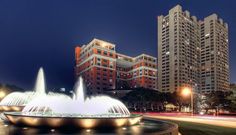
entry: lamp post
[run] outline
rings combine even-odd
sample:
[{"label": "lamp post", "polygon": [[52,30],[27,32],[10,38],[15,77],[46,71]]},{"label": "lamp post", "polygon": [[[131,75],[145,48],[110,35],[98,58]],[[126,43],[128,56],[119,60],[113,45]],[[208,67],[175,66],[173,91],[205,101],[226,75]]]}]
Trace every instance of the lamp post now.
[{"label": "lamp post", "polygon": [[186,96],[190,95],[191,105],[191,115],[193,116],[194,109],[193,104],[194,100],[193,102],[193,90],[191,88],[187,87],[185,87],[184,89],[183,87],[182,93],[185,97]]},{"label": "lamp post", "polygon": [[192,109],[191,114],[193,117],[194,110],[193,101],[194,103],[193,98],[193,91],[191,91],[191,111]]}]

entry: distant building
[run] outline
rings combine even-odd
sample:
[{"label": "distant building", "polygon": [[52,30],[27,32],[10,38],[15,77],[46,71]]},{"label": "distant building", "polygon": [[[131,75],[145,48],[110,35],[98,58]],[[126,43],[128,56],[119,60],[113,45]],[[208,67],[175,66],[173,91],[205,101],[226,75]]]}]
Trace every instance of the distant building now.
[{"label": "distant building", "polygon": [[90,43],[81,47],[75,47],[75,58],[76,62],[75,71],[75,77],[82,75],[85,81],[87,87],[90,92],[95,93],[100,93],[105,90],[128,88],[143,87],[153,89],[157,89],[157,62],[156,58],[145,54],[140,55],[136,57],[130,57],[116,52],[114,44],[101,40],[97,39],[93,39]]},{"label": "distant building", "polygon": [[223,22],[223,20],[218,18],[216,14],[211,15],[207,17],[202,21],[198,21],[195,16],[191,16],[189,11],[183,11],[181,6],[178,5],[173,8],[169,10],[169,14],[165,16],[158,16],[158,89],[163,92],[171,92],[178,91],[184,87],[192,87],[195,91],[200,92],[221,91],[225,91],[229,90],[229,66],[228,43],[228,28],[227,24]]}]

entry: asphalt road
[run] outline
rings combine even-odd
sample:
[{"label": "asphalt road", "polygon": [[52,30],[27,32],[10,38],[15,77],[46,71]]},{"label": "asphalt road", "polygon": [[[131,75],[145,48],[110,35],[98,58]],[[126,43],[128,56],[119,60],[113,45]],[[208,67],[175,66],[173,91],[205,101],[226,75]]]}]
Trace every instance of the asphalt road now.
[{"label": "asphalt road", "polygon": [[166,120],[182,121],[196,123],[206,124],[210,125],[226,127],[232,128],[236,128],[236,117],[232,117],[216,116],[198,116],[200,115],[195,116],[191,116],[178,114],[170,113],[148,113],[143,115],[145,116],[144,117],[150,118],[154,118]]}]

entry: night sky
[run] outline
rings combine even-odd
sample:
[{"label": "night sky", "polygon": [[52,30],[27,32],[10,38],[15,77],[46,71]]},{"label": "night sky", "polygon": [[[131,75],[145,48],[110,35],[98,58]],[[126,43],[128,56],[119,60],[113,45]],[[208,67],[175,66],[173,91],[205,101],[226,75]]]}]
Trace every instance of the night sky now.
[{"label": "night sky", "polygon": [[232,0],[187,0],[183,1],[165,0],[0,0],[0,83],[5,83],[14,84],[26,89],[32,89],[34,85],[36,74],[40,66],[44,68],[46,76],[47,86],[50,89],[62,87],[72,88],[74,83],[74,49],[76,45],[81,45],[86,44],[94,38],[102,39],[116,44],[116,51],[132,56],[135,56],[142,53],[146,53],[157,57],[157,22],[156,17],[162,14],[166,15],[169,9],[178,4],[182,5],[184,10],[189,10],[191,14],[196,16],[200,19],[216,12],[223,20],[229,24],[229,35],[231,78],[231,82],[236,82],[236,71],[232,70],[236,68],[236,62],[234,58],[236,53],[236,6],[236,1]]}]

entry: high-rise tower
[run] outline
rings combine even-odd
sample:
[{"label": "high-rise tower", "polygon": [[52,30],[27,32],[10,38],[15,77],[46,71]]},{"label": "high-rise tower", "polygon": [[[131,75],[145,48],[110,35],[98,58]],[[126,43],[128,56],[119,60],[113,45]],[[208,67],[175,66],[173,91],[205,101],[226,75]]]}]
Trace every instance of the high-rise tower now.
[{"label": "high-rise tower", "polygon": [[228,37],[228,25],[221,19],[215,14],[213,14],[203,19],[203,21],[198,21],[195,16],[191,16],[188,11],[183,11],[181,6],[178,5],[173,8],[169,10],[169,14],[165,16],[158,16],[158,84],[158,89],[163,92],[172,92],[176,91],[181,90],[182,87],[190,87],[198,92],[206,93],[212,91],[225,91],[229,90],[229,60]]},{"label": "high-rise tower", "polygon": [[228,27],[227,23],[223,22],[223,20],[219,18],[216,14],[213,14],[203,19],[205,20],[201,21],[200,20],[201,38],[201,92],[208,92],[217,90],[221,91],[225,91],[229,90],[229,60],[228,39]]},{"label": "high-rise tower", "polygon": [[163,92],[172,92],[180,90],[183,87],[192,87],[196,90],[199,90],[200,72],[200,33],[199,24],[196,17],[190,15],[189,11],[183,11],[181,6],[177,5],[169,11],[169,14],[165,16],[158,16],[158,89]]}]

